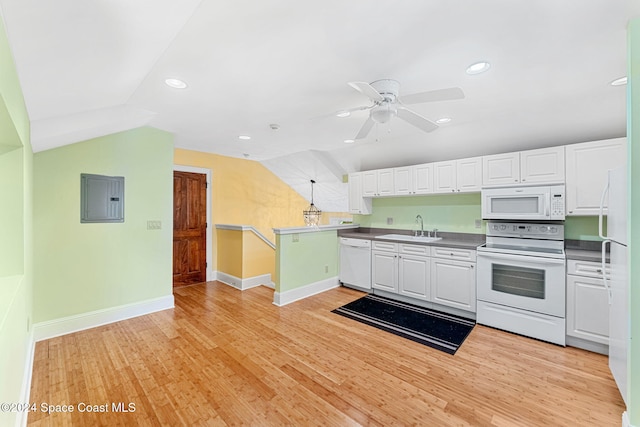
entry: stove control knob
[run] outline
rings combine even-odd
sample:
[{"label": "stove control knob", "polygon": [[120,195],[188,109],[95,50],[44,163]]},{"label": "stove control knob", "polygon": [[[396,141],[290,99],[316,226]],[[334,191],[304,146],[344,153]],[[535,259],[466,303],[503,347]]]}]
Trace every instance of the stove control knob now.
[{"label": "stove control knob", "polygon": [[540,232],[546,232],[550,229],[546,226],[540,226]]},{"label": "stove control knob", "polygon": [[556,233],[557,231],[557,227],[551,227],[550,230],[552,233]]},{"label": "stove control knob", "polygon": [[505,230],[506,228],[506,224],[505,226],[504,224],[500,226],[501,231],[502,230]]}]

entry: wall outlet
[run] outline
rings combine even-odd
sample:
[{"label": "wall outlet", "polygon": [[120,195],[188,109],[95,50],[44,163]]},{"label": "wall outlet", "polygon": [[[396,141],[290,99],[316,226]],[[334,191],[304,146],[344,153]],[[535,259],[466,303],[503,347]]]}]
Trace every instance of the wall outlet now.
[{"label": "wall outlet", "polygon": [[392,225],[393,223],[393,218],[391,217],[387,217],[387,225]]},{"label": "wall outlet", "polygon": [[482,220],[478,219],[476,219],[475,222],[475,227],[476,229],[480,229],[482,225]]},{"label": "wall outlet", "polygon": [[325,265],[325,273],[328,273],[329,271],[329,266],[327,265]]},{"label": "wall outlet", "polygon": [[296,234],[292,234],[292,242],[299,242],[299,234],[295,233]]}]

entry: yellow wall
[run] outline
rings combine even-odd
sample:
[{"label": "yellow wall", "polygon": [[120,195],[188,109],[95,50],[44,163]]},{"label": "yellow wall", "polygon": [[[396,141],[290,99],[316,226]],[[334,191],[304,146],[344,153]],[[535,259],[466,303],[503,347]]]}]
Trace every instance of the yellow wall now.
[{"label": "yellow wall", "polygon": [[[302,213],[310,203],[259,162],[182,149],[174,149],[174,164],[179,165],[206,168],[212,170],[211,201],[212,224],[251,225],[272,242],[276,240],[272,229],[297,226],[305,226]],[[219,248],[218,236],[221,231],[211,226],[213,248]],[[323,213],[321,222],[326,224],[331,216],[351,216],[347,214]],[[218,262],[221,254],[214,254],[212,270],[219,270]],[[276,279],[272,274],[272,280]],[[234,273],[223,271],[229,274]]]},{"label": "yellow wall", "polygon": [[216,270],[239,278],[243,278],[242,272],[243,258],[243,253],[242,231],[238,230],[228,230],[222,229],[217,231],[217,265]]},{"label": "yellow wall", "polygon": [[246,262],[243,265],[243,274],[242,278],[249,278],[259,276],[265,274],[270,273],[272,282],[276,282],[275,271],[275,250],[268,245],[259,237],[251,231],[243,231],[243,258]]}]

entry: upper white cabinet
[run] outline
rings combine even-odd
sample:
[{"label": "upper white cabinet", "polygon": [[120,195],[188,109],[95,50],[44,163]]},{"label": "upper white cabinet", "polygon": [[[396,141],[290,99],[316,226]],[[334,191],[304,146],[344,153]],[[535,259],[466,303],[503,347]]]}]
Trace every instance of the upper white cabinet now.
[{"label": "upper white cabinet", "polygon": [[433,163],[434,185],[434,193],[446,193],[479,192],[481,188],[482,178],[482,157],[471,158]]},{"label": "upper white cabinet", "polygon": [[432,164],[422,164],[418,165],[403,167],[394,168],[394,195],[406,195],[429,194],[433,192],[433,171]]},{"label": "upper white cabinet", "polygon": [[368,197],[389,196],[394,194],[394,170],[392,167],[387,169],[381,169],[362,172],[363,185],[363,189],[362,193],[364,197]]},{"label": "upper white cabinet", "polygon": [[565,153],[564,146],[547,148],[487,156],[483,156],[482,175],[482,186],[486,187],[495,186],[502,186],[518,184],[565,183]]},{"label": "upper white cabinet", "polygon": [[626,137],[606,140],[567,145],[566,150],[566,203],[567,215],[598,215],[602,191],[607,183],[607,170],[617,168],[626,165],[627,150],[626,145]]},{"label": "upper white cabinet", "polygon": [[358,172],[349,174],[348,179],[349,212],[357,214],[371,214],[372,210],[372,204],[371,199],[364,199],[362,192],[362,188],[363,182],[362,178],[363,174],[362,172]]}]

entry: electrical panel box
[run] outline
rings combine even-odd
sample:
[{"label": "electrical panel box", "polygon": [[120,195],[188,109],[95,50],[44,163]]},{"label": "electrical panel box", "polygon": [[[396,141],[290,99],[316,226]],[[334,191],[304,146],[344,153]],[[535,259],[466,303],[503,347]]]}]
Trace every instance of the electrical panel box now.
[{"label": "electrical panel box", "polygon": [[117,177],[89,174],[81,174],[81,223],[117,223],[124,222],[124,177]]}]

